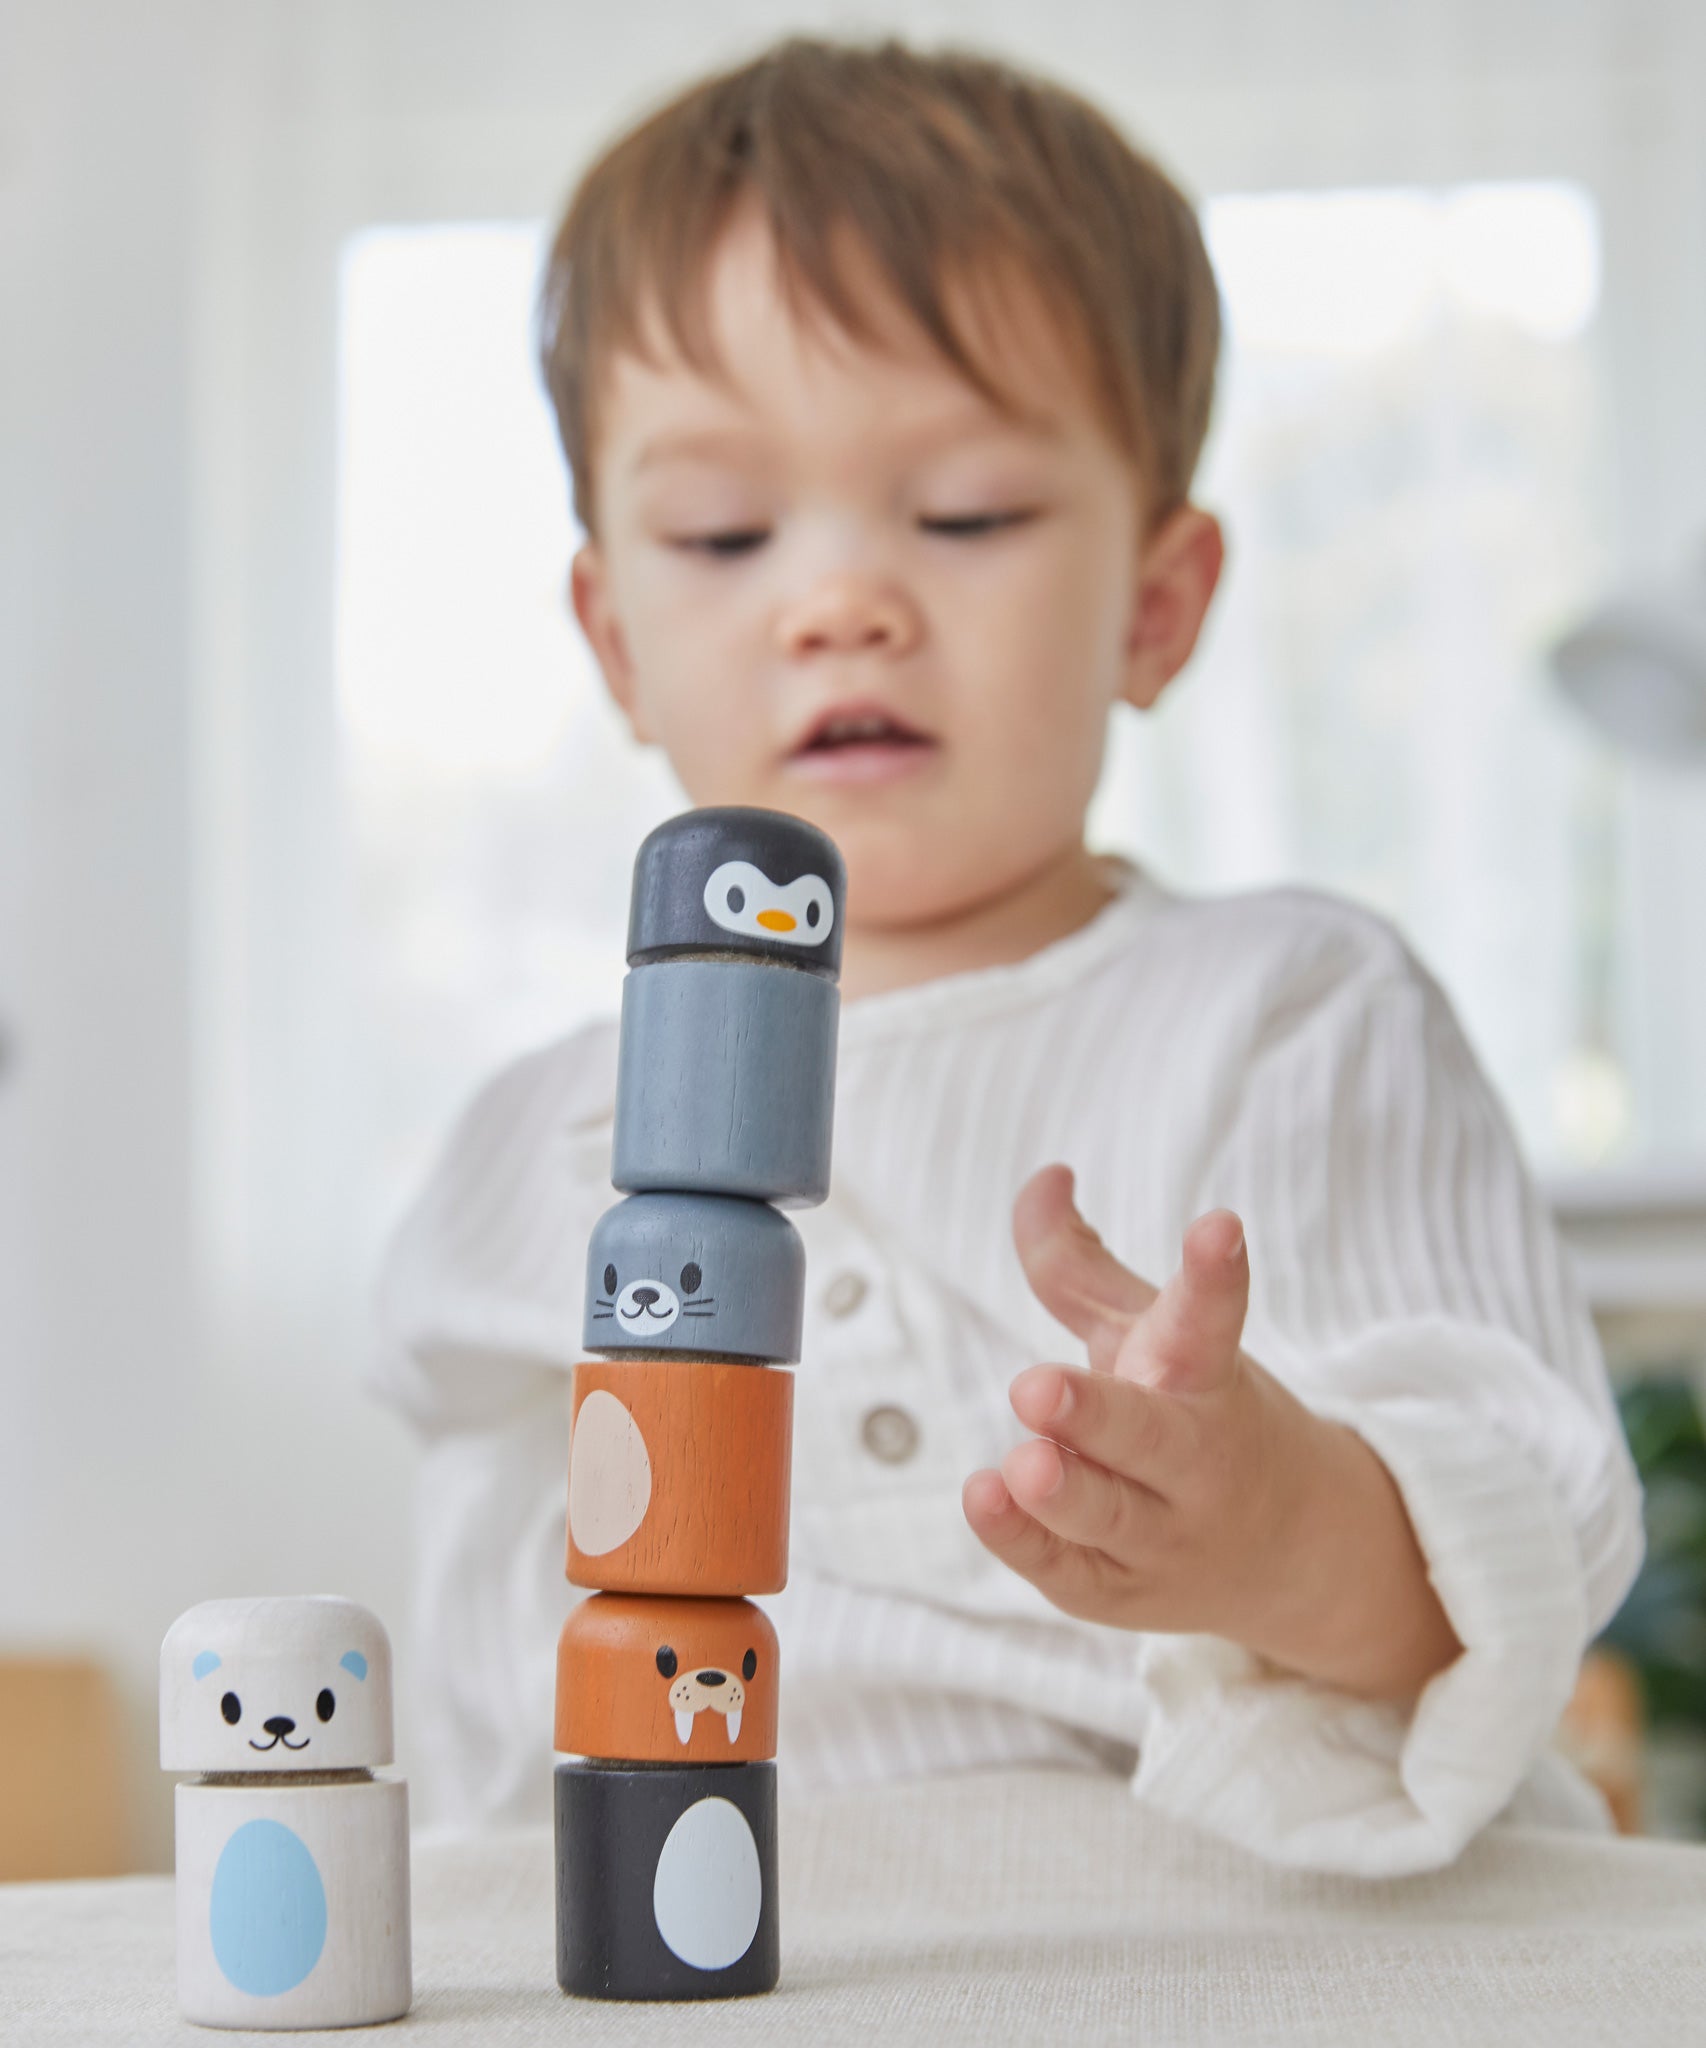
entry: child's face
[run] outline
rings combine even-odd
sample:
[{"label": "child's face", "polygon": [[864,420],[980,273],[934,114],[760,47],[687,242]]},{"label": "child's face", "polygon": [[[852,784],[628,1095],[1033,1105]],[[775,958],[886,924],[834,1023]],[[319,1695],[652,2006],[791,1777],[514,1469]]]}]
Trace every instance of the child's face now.
[{"label": "child's face", "polygon": [[662,744],[693,802],[768,806],[807,817],[835,838],[848,862],[850,923],[890,928],[951,917],[998,897],[1079,848],[1113,702],[1150,703],[1188,652],[1219,567],[1219,532],[1191,507],[1185,548],[1196,571],[1182,609],[1166,575],[1182,514],[1144,544],[1140,487],[1131,462],[1100,425],[1076,371],[1033,300],[1015,301],[1000,331],[1000,381],[1041,417],[1034,427],[1002,418],[871,285],[884,348],[856,345],[824,319],[796,326],[779,291],[768,229],[749,211],[732,224],[710,271],[707,311],[733,390],[699,376],[669,351],[662,369],[623,354],[605,379],[596,461],[599,538],[576,557],[575,608],[638,738]]}]

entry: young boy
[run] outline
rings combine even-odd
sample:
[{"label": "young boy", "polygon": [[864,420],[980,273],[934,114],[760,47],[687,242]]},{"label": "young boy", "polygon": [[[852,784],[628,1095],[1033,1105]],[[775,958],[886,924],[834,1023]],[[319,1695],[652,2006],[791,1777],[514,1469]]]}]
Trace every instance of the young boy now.
[{"label": "young boy", "polygon": [[[1170,182],[1080,98],[981,58],[795,40],[691,89],[617,142],[580,183],[544,282],[543,356],[588,540],[573,564],[573,605],[637,739],[664,747],[692,802],[759,804],[805,815],[837,839],[849,872],[833,1192],[799,1219],[815,1287],[798,1376],[792,1581],[775,1610],[785,1650],[783,1757],[792,1788],[970,1766],[1066,1762],[1127,1772],[1138,1796],[1288,1863],[1383,1874],[1443,1863],[1496,1812],[1594,1825],[1591,1796],[1546,1749],[1585,1643],[1617,1606],[1640,1556],[1638,1496],[1592,1332],[1507,1130],[1440,993],[1387,926],[1351,906],[1297,891],[1190,900],[1083,844],[1111,706],[1150,707],[1190,655],[1222,567],[1221,533],[1187,493],[1208,420],[1219,329],[1215,285],[1191,210]],[[422,1776],[450,1814],[539,1817],[548,1800],[553,1650],[561,1614],[567,1406],[591,1224],[607,1205],[616,1035],[603,1024],[516,1063],[475,1101],[392,1254],[382,1387],[424,1430],[422,1664],[433,1715]]]}]

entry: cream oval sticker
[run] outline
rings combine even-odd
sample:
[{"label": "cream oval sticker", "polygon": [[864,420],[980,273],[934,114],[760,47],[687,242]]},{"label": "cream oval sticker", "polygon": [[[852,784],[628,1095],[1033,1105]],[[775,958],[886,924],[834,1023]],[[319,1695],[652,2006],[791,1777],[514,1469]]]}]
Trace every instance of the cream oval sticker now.
[{"label": "cream oval sticker", "polygon": [[606,1555],[628,1541],[645,1518],[651,1494],[651,1464],[643,1435],[628,1409],[610,1392],[596,1388],[583,1399],[575,1419],[569,1464],[568,1509],[569,1528],[577,1549],[586,1556]]}]

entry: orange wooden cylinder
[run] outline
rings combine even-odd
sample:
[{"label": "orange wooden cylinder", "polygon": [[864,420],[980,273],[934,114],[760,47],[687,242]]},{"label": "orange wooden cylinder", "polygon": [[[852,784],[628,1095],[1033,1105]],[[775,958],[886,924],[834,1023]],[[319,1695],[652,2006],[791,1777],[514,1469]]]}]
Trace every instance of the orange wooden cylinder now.
[{"label": "orange wooden cylinder", "polygon": [[596,1594],[578,1604],[560,1633],[554,1743],[559,1752],[610,1760],[707,1765],[773,1759],[777,1740],[777,1638],[764,1612],[746,1600],[665,1598]]},{"label": "orange wooden cylinder", "polygon": [[574,1369],[568,1495],[567,1577],[574,1585],[622,1592],[719,1597],[780,1591],[787,1579],[792,1437],[793,1376],[775,1367],[677,1360],[580,1362]]}]

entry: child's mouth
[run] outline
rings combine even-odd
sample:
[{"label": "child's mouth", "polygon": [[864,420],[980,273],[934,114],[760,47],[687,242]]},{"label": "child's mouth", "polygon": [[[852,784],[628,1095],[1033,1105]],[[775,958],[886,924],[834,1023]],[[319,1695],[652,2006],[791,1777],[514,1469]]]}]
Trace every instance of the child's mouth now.
[{"label": "child's mouth", "polygon": [[938,751],[938,741],[880,709],[850,707],[822,716],[786,760],[789,770],[817,782],[868,783],[892,779],[913,772]]}]

